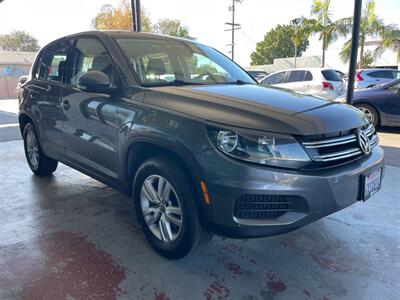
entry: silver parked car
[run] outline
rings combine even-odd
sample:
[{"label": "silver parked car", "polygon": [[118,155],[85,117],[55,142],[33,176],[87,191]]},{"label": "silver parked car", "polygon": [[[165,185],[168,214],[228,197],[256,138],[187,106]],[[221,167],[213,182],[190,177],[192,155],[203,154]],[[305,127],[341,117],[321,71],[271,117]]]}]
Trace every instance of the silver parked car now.
[{"label": "silver parked car", "polygon": [[303,69],[292,69],[279,71],[265,77],[261,82],[263,84],[270,85],[274,85],[295,91],[322,97],[329,100],[333,100],[345,93],[345,86],[341,77],[335,70],[322,68],[305,68]]},{"label": "silver parked car", "polygon": [[384,83],[389,82],[395,79],[400,79],[400,70],[388,69],[363,69],[359,70],[356,76],[354,85],[355,89],[369,88],[379,84],[383,84]]}]

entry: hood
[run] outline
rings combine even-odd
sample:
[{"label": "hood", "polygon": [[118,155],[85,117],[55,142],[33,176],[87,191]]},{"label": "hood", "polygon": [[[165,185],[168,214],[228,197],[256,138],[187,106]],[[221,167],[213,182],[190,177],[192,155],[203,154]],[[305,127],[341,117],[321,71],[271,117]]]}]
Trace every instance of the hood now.
[{"label": "hood", "polygon": [[157,87],[147,89],[144,102],[208,121],[226,125],[258,130],[301,135],[307,135],[329,133],[347,130],[363,125],[367,122],[363,114],[353,107],[333,102],[320,98],[275,87],[267,87],[260,85],[209,85],[205,86]]}]

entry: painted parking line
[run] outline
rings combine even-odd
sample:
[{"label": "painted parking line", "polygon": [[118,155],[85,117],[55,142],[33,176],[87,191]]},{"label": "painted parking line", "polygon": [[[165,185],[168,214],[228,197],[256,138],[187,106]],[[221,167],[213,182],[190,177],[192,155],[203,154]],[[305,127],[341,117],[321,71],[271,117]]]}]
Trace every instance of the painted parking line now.
[{"label": "painted parking line", "polygon": [[19,123],[10,123],[8,124],[0,124],[0,128],[4,128],[15,127],[19,127]]}]

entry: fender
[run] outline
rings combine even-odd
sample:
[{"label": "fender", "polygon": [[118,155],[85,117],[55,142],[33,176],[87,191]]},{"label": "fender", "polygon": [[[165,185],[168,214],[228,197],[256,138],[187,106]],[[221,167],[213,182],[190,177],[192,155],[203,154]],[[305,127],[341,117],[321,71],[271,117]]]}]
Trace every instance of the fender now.
[{"label": "fender", "polygon": [[130,138],[125,144],[121,146],[120,153],[119,162],[121,174],[121,181],[125,181],[129,186],[128,195],[132,196],[132,187],[134,172],[131,168],[132,161],[133,159],[131,154],[130,156],[130,151],[134,151],[135,145],[139,145],[141,143],[145,143],[152,144],[161,148],[163,148],[172,153],[182,160],[182,161],[191,173],[194,184],[196,195],[198,195],[196,204],[199,209],[200,216],[202,223],[206,226],[208,211],[207,206],[203,200],[203,195],[199,181],[204,180],[204,176],[200,166],[193,154],[185,145],[178,141],[172,139],[160,134],[148,132],[150,133],[141,133]]}]

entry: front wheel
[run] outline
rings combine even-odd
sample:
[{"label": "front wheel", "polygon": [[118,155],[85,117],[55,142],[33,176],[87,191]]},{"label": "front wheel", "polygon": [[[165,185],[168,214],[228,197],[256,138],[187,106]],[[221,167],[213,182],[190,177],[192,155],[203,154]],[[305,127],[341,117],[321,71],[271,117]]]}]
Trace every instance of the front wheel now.
[{"label": "front wheel", "polygon": [[375,108],[370,105],[362,103],[363,104],[356,104],[355,107],[357,108],[365,114],[370,122],[376,127],[379,125],[379,116]]},{"label": "front wheel", "polygon": [[57,169],[58,162],[48,157],[42,152],[37,134],[35,128],[32,123],[28,123],[25,127],[23,133],[24,146],[25,154],[28,164],[33,173],[39,176],[51,176],[53,172]]},{"label": "front wheel", "polygon": [[147,239],[154,250],[163,256],[170,259],[180,259],[192,253],[206,245],[213,235],[203,229],[197,210],[192,186],[188,180],[182,168],[167,156],[157,156],[146,161],[139,167],[134,180],[133,193],[136,211],[138,219]]}]

